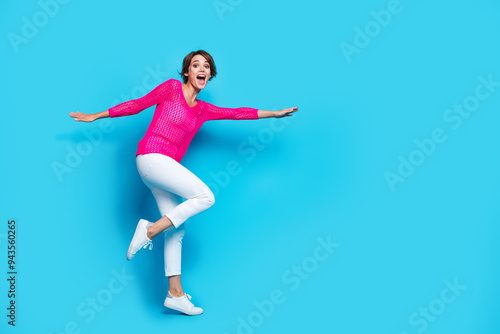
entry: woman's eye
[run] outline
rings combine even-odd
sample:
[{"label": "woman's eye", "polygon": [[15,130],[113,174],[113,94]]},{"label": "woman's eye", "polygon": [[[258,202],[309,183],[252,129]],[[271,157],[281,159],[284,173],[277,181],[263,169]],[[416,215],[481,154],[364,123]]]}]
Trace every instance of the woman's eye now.
[{"label": "woman's eye", "polygon": [[208,69],[209,67],[209,65],[207,65],[204,67]]},{"label": "woman's eye", "polygon": [[199,65],[193,65],[193,67],[197,67]]}]

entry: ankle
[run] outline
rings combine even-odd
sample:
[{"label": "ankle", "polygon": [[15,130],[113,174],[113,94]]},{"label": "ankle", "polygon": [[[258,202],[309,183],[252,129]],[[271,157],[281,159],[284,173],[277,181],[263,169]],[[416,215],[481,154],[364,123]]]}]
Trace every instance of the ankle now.
[{"label": "ankle", "polygon": [[147,236],[151,241],[155,235],[154,236],[154,231],[153,231],[152,227],[151,227],[147,229]]},{"label": "ankle", "polygon": [[170,294],[174,297],[179,298],[177,297],[182,297],[184,294],[185,293],[181,290],[177,290],[169,289]]}]

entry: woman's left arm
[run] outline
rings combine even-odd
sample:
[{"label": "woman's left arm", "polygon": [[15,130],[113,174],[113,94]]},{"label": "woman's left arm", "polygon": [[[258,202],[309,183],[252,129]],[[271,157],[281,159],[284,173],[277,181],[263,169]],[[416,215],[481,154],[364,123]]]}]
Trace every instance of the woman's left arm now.
[{"label": "woman's left arm", "polygon": [[211,120],[230,119],[234,120],[251,119],[256,119],[274,117],[279,117],[292,116],[292,113],[298,110],[298,107],[290,108],[285,109],[277,111],[273,111],[259,110],[255,108],[244,107],[236,108],[228,108],[218,107],[212,104],[206,102],[202,102],[204,106],[205,114],[205,120]]},{"label": "woman's left arm", "polygon": [[258,110],[258,115],[259,119],[262,118],[267,118],[274,117],[279,118],[283,117],[292,116],[292,113],[298,111],[298,107],[292,107],[294,108],[289,108],[277,111]]}]

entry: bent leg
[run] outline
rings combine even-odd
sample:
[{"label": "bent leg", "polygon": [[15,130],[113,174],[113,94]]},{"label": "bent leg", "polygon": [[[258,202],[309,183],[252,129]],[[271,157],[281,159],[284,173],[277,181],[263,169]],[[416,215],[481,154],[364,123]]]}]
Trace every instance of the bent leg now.
[{"label": "bent leg", "polygon": [[215,200],[213,193],[199,178],[186,168],[172,158],[161,154],[153,153],[143,156],[146,157],[149,168],[147,175],[141,175],[142,179],[153,192],[156,187],[187,199],[164,214],[163,221],[157,225],[162,225],[163,229],[169,226],[170,224],[177,228],[189,218],[209,208],[214,204]]}]

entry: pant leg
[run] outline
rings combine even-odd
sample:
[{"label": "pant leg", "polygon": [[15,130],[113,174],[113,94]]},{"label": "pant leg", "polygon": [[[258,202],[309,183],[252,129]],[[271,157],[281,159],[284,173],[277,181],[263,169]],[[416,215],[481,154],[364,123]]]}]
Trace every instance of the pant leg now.
[{"label": "pant leg", "polygon": [[[181,275],[181,265],[182,243],[185,232],[185,224],[181,224],[178,228],[171,226],[164,231],[164,254],[165,276]],[[157,203],[160,213],[162,216],[171,211],[175,206],[179,205],[182,201],[180,197],[155,186],[152,191]]]},{"label": "pant leg", "polygon": [[215,201],[214,195],[207,185],[201,181],[198,177],[171,157],[161,154],[153,153],[142,155],[138,155],[136,159],[139,172],[144,183],[152,190],[156,187],[187,199],[164,214],[171,220],[173,225],[177,228],[189,218],[211,207]]}]

